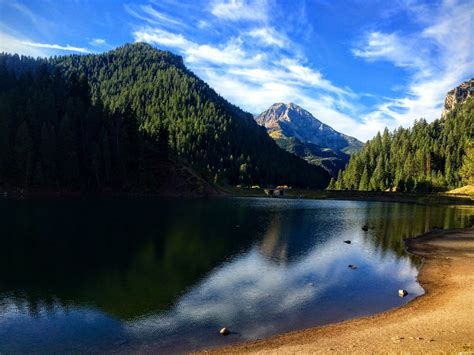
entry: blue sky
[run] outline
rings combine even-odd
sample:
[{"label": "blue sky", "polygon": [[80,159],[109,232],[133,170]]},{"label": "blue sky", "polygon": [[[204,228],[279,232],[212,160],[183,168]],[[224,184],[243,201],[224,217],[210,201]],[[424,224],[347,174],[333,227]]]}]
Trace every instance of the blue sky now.
[{"label": "blue sky", "polygon": [[316,117],[338,130],[365,141],[385,127],[410,126],[416,118],[425,117],[429,122],[440,116],[445,93],[463,81],[474,76],[474,0],[415,1],[409,0],[388,1],[350,0],[343,1],[309,0],[282,1],[270,0],[215,0],[205,1],[143,0],[139,1],[97,0],[30,1],[0,0],[0,51],[37,56],[104,52],[128,42],[143,41],[183,56],[186,65],[231,102],[252,113],[259,113],[275,102],[293,102],[312,112]]}]

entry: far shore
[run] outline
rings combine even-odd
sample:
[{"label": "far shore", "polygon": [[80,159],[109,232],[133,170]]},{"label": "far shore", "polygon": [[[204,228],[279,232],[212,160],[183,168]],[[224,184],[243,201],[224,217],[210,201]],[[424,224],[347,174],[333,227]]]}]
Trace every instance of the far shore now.
[{"label": "far shore", "polygon": [[291,198],[311,199],[344,200],[371,201],[398,202],[415,203],[429,205],[474,205],[474,195],[451,194],[442,192],[419,193],[399,192],[356,191],[326,190],[301,189],[297,188],[285,190],[283,196],[279,197],[271,197],[266,195],[263,189],[257,189],[232,187],[223,189],[225,193],[232,196],[247,197]]},{"label": "far shore", "polygon": [[204,351],[217,354],[232,353],[257,353],[261,354],[290,353],[358,353],[362,354],[379,353],[469,353],[474,351],[474,229],[436,230],[415,238],[405,239],[407,251],[423,257],[424,263],[417,278],[426,293],[402,307],[371,316],[334,324],[287,333],[260,340]]},{"label": "far shore", "polygon": [[283,196],[275,197],[267,196],[262,188],[255,189],[242,187],[238,188],[234,186],[219,186],[206,183],[198,184],[196,189],[188,187],[166,185],[160,191],[116,190],[109,188],[98,190],[39,188],[22,189],[13,187],[0,186],[0,198],[23,199],[35,198],[58,199],[107,198],[151,199],[156,198],[176,198],[180,199],[242,197],[288,198],[293,199],[373,201],[413,203],[428,205],[459,205],[474,206],[474,194],[455,194],[442,192],[420,193],[396,192],[353,191],[319,190],[312,189],[292,188],[284,191]]}]

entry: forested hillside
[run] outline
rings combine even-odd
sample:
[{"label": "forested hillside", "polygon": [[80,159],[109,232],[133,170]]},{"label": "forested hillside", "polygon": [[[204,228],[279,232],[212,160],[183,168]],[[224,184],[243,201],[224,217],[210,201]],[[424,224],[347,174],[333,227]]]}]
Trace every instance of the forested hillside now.
[{"label": "forested hillside", "polygon": [[222,184],[285,184],[297,186],[326,187],[330,177],[322,168],[310,165],[301,159],[280,149],[267,134],[264,128],[258,126],[250,115],[225,100],[184,66],[181,57],[155,49],[146,43],[129,44],[112,51],[100,55],[70,56],[53,58],[50,63],[59,67],[68,75],[75,72],[84,73],[87,77],[91,86],[93,98],[102,100],[105,106],[112,111],[122,111],[128,104],[137,117],[140,130],[155,137],[161,126],[169,132],[169,149],[176,155],[185,159],[199,172],[210,180]]},{"label": "forested hillside", "polygon": [[94,190],[109,187],[124,189],[135,188],[155,190],[157,182],[155,170],[168,160],[167,133],[164,129],[158,132],[158,139],[139,131],[136,118],[129,108],[119,111],[112,112],[104,108],[100,100],[92,102],[88,83],[86,77],[72,74],[66,79],[59,70],[53,70],[47,63],[29,58],[7,55],[0,55],[0,185],[22,188],[35,187],[54,189]]},{"label": "forested hillside", "polygon": [[454,188],[473,182],[474,146],[474,99],[469,97],[440,119],[429,124],[423,119],[417,120],[412,128],[407,129],[399,128],[393,132],[385,131],[366,143],[360,152],[352,156],[347,168],[339,174],[337,180],[332,179],[329,188],[339,190],[344,189],[370,191],[436,191]]},{"label": "forested hillside", "polygon": [[344,169],[349,160],[350,155],[340,151],[336,151],[329,148],[323,148],[317,145],[310,143],[304,143],[294,137],[288,138],[274,138],[275,141],[281,148],[302,158],[311,164],[321,166],[333,176],[335,177],[341,169]]}]

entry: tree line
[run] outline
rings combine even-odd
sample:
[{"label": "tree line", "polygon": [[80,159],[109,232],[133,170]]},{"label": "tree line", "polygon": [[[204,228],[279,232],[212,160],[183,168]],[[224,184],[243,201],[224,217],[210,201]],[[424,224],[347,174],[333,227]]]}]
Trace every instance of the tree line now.
[{"label": "tree line", "polygon": [[343,190],[382,191],[403,191],[407,192],[426,191],[439,191],[458,187],[468,184],[474,184],[474,98],[468,98],[465,102],[457,107],[445,117],[428,124],[424,119],[416,120],[412,128],[405,129],[401,127],[390,133],[386,128],[382,134],[378,133],[374,138],[366,143],[361,151],[352,156],[345,170],[339,172],[337,179],[332,179],[328,189]]}]

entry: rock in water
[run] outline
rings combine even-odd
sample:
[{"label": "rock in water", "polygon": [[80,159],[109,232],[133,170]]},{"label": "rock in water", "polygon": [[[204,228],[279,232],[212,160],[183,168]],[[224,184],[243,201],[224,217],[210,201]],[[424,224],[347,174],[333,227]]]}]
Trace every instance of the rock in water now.
[{"label": "rock in water", "polygon": [[404,297],[409,293],[407,291],[403,289],[399,289],[398,294],[399,292],[399,296],[403,298]]},{"label": "rock in water", "polygon": [[349,264],[348,267],[352,269],[357,269],[357,266],[355,265]]},{"label": "rock in water", "polygon": [[351,241],[349,240],[345,240],[344,243],[349,244],[351,244]]},{"label": "rock in water", "polygon": [[224,336],[228,335],[230,332],[228,328],[224,327],[220,330],[220,334]]},{"label": "rock in water", "polygon": [[369,229],[367,225],[363,225],[365,226],[362,226],[362,230],[364,231],[368,231],[368,229]]}]

